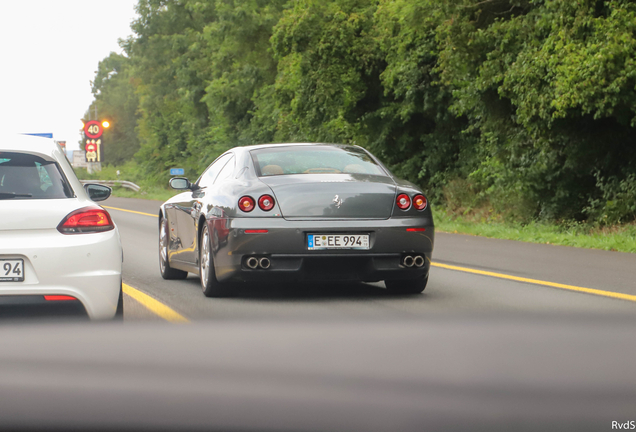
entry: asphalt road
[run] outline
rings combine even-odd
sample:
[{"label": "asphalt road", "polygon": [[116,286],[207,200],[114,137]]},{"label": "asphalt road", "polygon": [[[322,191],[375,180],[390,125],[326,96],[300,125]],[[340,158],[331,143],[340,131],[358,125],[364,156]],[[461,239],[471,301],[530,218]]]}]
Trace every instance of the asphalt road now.
[{"label": "asphalt road", "polygon": [[[125,320],[161,320],[166,317],[160,310],[163,304],[185,320],[270,319],[406,319],[434,314],[557,314],[561,316],[625,315],[632,316],[636,311],[636,255],[484,238],[455,234],[437,233],[429,284],[423,294],[414,296],[391,296],[386,293],[382,283],[368,284],[329,284],[245,285],[234,298],[210,299],[203,297],[197,276],[191,275],[183,281],[164,281],[158,271],[157,244],[158,221],[156,217],[161,202],[111,197],[103,203],[109,210],[120,230],[124,249],[124,283],[138,292],[147,294],[151,298],[125,296]],[[159,309],[147,306],[152,299],[160,301]],[[594,293],[580,292],[590,288]],[[562,284],[558,288],[549,284]]]},{"label": "asphalt road", "polygon": [[[636,422],[636,343],[636,255],[521,243],[442,233],[437,234],[429,285],[421,296],[390,296],[381,284],[247,285],[234,298],[210,299],[203,296],[196,276],[180,281],[163,281],[158,271],[157,242],[159,202],[111,198],[104,203],[120,228],[124,249],[125,322],[93,322],[6,323],[0,327],[0,430],[182,431],[415,431],[593,431],[631,428]],[[169,322],[191,321],[189,325],[175,325]]]}]

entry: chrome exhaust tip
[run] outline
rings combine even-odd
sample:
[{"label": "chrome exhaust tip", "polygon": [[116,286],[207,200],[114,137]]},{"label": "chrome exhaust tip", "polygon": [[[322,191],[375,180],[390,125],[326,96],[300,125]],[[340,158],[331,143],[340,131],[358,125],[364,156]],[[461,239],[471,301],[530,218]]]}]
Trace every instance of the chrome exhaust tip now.
[{"label": "chrome exhaust tip", "polygon": [[246,265],[251,269],[256,269],[258,266],[259,262],[257,258],[255,257],[249,257],[246,261]]},{"label": "chrome exhaust tip", "polygon": [[412,256],[408,255],[403,258],[403,265],[406,267],[412,267],[414,264],[414,259]]},{"label": "chrome exhaust tip", "polygon": [[259,261],[259,266],[263,269],[268,269],[271,265],[270,259],[266,257],[262,257]]},{"label": "chrome exhaust tip", "polygon": [[419,268],[423,266],[425,262],[423,256],[419,255],[414,258],[414,265]]}]

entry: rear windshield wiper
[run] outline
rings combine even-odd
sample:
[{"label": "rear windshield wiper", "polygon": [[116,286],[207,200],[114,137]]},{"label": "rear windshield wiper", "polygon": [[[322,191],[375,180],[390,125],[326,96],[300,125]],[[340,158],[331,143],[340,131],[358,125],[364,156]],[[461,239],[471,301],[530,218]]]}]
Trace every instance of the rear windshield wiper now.
[{"label": "rear windshield wiper", "polygon": [[32,194],[19,194],[11,192],[9,193],[0,193],[0,199],[6,199],[21,198],[25,197],[29,198],[32,197]]}]

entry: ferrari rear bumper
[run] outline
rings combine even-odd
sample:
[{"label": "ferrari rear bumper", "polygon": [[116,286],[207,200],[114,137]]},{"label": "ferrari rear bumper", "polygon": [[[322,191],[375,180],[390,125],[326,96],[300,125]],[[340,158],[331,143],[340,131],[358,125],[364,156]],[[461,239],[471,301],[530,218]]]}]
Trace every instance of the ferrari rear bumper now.
[{"label": "ferrari rear bumper", "polygon": [[265,269],[259,268],[251,269],[245,265],[241,267],[240,272],[236,272],[232,279],[246,281],[363,281],[370,282],[391,279],[409,279],[428,274],[430,255],[421,254],[424,258],[425,264],[420,267],[406,267],[401,264],[401,254],[347,255],[332,254],[328,256],[292,255],[275,254],[267,256],[271,264],[269,268]]},{"label": "ferrari rear bumper", "polygon": [[[237,219],[229,221],[230,228],[226,234],[216,235],[215,271],[218,281],[377,281],[391,279],[411,279],[426,275],[430,266],[434,241],[434,228],[432,220],[423,218],[400,218],[368,221],[288,221],[269,218],[257,219]],[[369,250],[332,249],[322,250],[308,250],[307,234],[369,234]],[[417,265],[404,265],[405,257],[418,258]],[[265,266],[260,264],[261,258],[266,258]],[[256,258],[259,265],[253,266],[255,261],[249,258]]]}]

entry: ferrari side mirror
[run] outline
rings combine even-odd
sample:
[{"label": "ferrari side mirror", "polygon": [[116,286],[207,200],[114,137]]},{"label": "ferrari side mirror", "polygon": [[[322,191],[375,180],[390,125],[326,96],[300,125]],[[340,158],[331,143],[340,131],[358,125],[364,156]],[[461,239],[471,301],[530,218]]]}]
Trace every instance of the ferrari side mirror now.
[{"label": "ferrari side mirror", "polygon": [[170,179],[169,183],[172,188],[178,190],[185,190],[190,189],[192,185],[191,184],[186,178],[181,178],[178,177]]}]

